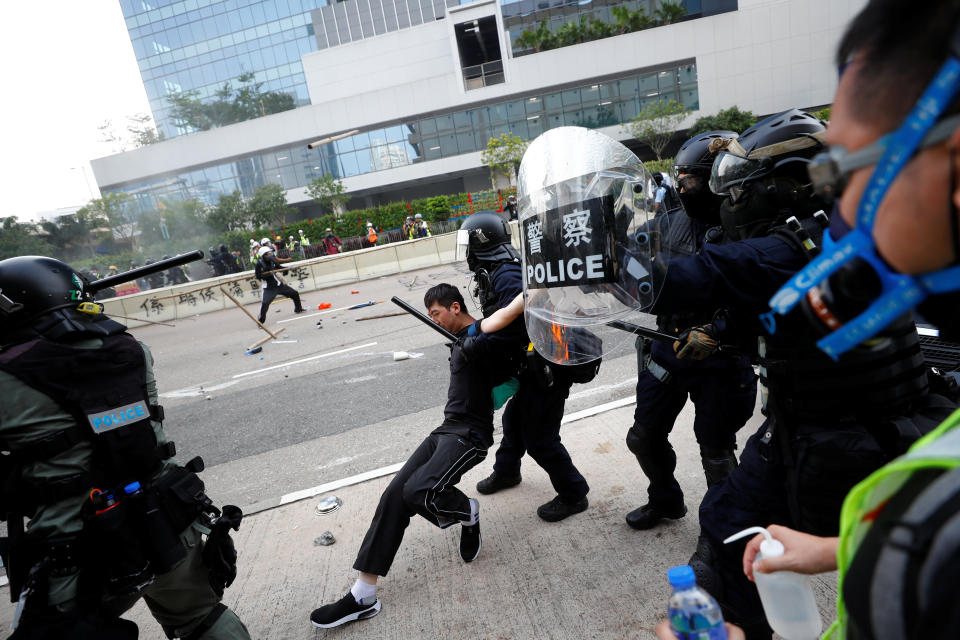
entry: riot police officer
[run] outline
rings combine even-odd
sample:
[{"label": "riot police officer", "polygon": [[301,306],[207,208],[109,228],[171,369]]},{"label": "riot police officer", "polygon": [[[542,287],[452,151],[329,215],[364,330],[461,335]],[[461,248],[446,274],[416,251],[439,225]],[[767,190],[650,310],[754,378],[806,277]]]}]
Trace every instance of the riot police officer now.
[{"label": "riot police officer", "polygon": [[209,259],[205,262],[210,266],[213,277],[221,276],[226,274],[226,269],[222,259],[221,254],[217,251],[215,247],[211,246],[208,249]]},{"label": "riot police officer", "polygon": [[[519,373],[519,387],[514,397],[508,401],[503,416],[503,434],[491,475],[477,484],[479,493],[490,494],[517,485],[521,482],[520,466],[524,453],[528,453],[548,474],[557,496],[537,509],[537,513],[544,520],[554,522],[583,511],[588,507],[587,495],[589,487],[585,479],[575,466],[561,440],[559,432],[566,399],[573,381],[566,372],[558,368],[552,376],[552,382],[539,378],[540,366],[524,366]],[[523,289],[519,254],[511,244],[509,225],[499,215],[491,213],[475,213],[465,221],[458,235],[458,257],[465,257],[477,283],[477,292],[484,316],[508,305]],[[478,335],[467,350],[486,354],[491,349],[500,349],[516,362],[529,342],[522,318],[518,318],[506,328],[496,333]]]},{"label": "riot police officer", "polygon": [[[647,503],[627,514],[626,521],[634,529],[649,529],[665,518],[680,518],[687,512],[680,486],[673,474],[676,464],[676,455],[667,438],[689,395],[696,408],[694,427],[708,487],[721,482],[737,464],[735,434],[752,415],[756,396],[756,377],[746,356],[712,353],[701,359],[690,357],[678,358],[670,344],[637,338],[638,371],[637,400],[633,424],[626,437],[627,446],[635,455],[649,482]],[[661,242],[667,245],[671,258],[695,255],[708,243],[722,240],[719,215],[722,198],[710,193],[708,182],[715,152],[710,151],[709,144],[716,139],[735,139],[738,135],[731,131],[715,131],[694,136],[682,145],[675,159],[675,174],[683,207],[657,220],[657,227],[662,230]],[[657,318],[658,329],[676,335],[689,327],[710,323],[714,311],[664,314]]]},{"label": "riot police officer", "polygon": [[[166,283],[164,273],[161,271],[146,276],[150,289],[155,289],[164,287]],[[152,264],[156,261],[152,259],[147,259],[144,266]]]},{"label": "riot police officer", "polygon": [[[189,279],[183,267],[183,266],[178,265],[167,270],[165,275],[167,283],[171,285],[183,284],[189,281]],[[165,261],[170,258],[170,255],[166,255],[162,257]]]},{"label": "riot police officer", "polygon": [[[3,456],[3,508],[9,536],[2,547],[19,622],[14,638],[124,639],[137,637],[136,625],[118,618],[142,596],[169,638],[246,639],[250,637],[237,616],[219,601],[236,574],[236,553],[227,531],[239,525],[240,509],[225,506],[222,513],[213,507],[196,472],[203,469],[199,457],[183,467],[173,459],[175,448],[162,431],[163,410],[158,404],[150,350],[125,332],[125,327],[101,314],[88,283],[70,266],[48,257],[26,256],[0,261],[0,440]],[[22,518],[30,518],[25,532]]]},{"label": "riot police officer", "polygon": [[241,271],[234,255],[229,250],[225,243],[219,246],[219,258],[224,267],[225,273],[228,274],[237,273]]},{"label": "riot police officer", "polygon": [[684,333],[681,343],[724,341],[736,327],[743,345],[755,335],[766,421],[746,444],[738,466],[723,483],[709,488],[700,508],[701,536],[692,562],[700,583],[713,593],[724,609],[725,619],[742,623],[750,637],[770,637],[758,596],[741,571],[742,544],[722,545],[724,538],[756,523],[787,524],[811,534],[837,535],[841,500],[848,489],[895,456],[946,417],[951,404],[931,394],[915,328],[908,314],[890,325],[868,345],[854,349],[834,361],[815,346],[816,337],[804,327],[783,325],[770,337],[757,319],[773,292],[817,254],[823,231],[822,201],[812,193],[806,171],[807,160],[822,148],[823,123],[795,108],[760,121],[732,142],[711,145],[722,149],[712,166],[710,189],[726,197],[719,213],[725,236],[735,242],[705,247],[698,255],[671,261],[660,296],[652,308],[659,313],[706,310],[726,306],[732,318]]}]

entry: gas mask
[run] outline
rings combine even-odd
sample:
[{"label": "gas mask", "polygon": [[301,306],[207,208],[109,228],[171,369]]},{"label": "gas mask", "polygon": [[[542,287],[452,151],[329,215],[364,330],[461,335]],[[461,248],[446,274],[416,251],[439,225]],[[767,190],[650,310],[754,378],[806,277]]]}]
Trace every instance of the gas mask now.
[{"label": "gas mask", "polygon": [[878,255],[872,233],[876,213],[888,189],[905,166],[920,149],[940,143],[949,138],[960,124],[960,115],[938,120],[960,91],[960,58],[952,56],[943,65],[899,128],[870,145],[852,153],[837,146],[815,157],[808,168],[815,190],[826,197],[838,197],[842,192],[849,174],[860,168],[876,165],[859,202],[855,227],[844,225],[838,211],[832,218],[833,227],[824,237],[822,253],[788,281],[770,300],[771,311],[761,317],[771,334],[777,330],[776,316],[786,315],[799,306],[811,308],[819,331],[826,334],[816,344],[833,359],[874,336],[902,314],[918,306],[921,313],[947,333],[957,331],[958,309],[955,303],[960,286],[960,243],[956,208],[952,204],[953,184],[950,190],[950,210],[954,248],[954,263],[947,268],[914,276],[896,272]]}]

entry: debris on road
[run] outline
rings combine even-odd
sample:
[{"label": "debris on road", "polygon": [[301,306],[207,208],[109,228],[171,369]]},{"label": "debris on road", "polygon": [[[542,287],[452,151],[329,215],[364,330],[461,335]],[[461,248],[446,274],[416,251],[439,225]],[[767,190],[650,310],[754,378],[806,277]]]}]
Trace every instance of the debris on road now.
[{"label": "debris on road", "polygon": [[336,541],[331,531],[324,531],[322,534],[314,539],[314,546],[329,546],[335,543]]}]

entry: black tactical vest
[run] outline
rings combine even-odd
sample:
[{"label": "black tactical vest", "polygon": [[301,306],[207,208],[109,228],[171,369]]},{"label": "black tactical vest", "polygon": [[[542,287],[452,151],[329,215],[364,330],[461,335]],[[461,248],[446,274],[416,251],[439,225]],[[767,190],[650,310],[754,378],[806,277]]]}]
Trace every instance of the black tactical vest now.
[{"label": "black tactical vest", "polygon": [[[86,438],[94,444],[94,470],[83,482],[95,481],[110,486],[135,480],[148,480],[164,459],[173,456],[172,443],[159,447],[150,419],[163,419],[160,406],[151,406],[145,387],[146,367],[143,349],[131,335],[122,333],[102,338],[102,347],[94,349],[78,348],[41,338],[13,346],[0,353],[0,368],[16,377],[31,387],[49,396],[76,419],[76,426],[54,434],[27,448],[11,452],[15,460],[24,461],[52,458]],[[42,489],[37,489],[41,495],[32,496],[38,501],[55,500],[58,496],[46,496]]]}]

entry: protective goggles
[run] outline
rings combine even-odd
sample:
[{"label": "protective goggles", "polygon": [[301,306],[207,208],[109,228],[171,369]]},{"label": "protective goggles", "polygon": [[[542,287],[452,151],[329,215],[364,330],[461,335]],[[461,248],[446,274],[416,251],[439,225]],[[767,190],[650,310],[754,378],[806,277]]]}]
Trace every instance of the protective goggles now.
[{"label": "protective goggles", "polygon": [[[885,152],[895,133],[890,133],[873,143],[854,152],[850,152],[839,146],[832,146],[826,151],[815,156],[808,165],[807,169],[815,192],[829,202],[841,195],[846,185],[849,175],[855,170],[877,164]],[[960,125],[960,114],[943,119],[930,129],[916,148],[916,152],[940,143],[948,139]]]},{"label": "protective goggles", "polygon": [[876,165],[858,205],[855,228],[836,242],[826,233],[822,253],[788,281],[770,300],[771,311],[760,317],[769,332],[776,333],[776,314],[785,315],[833,274],[856,258],[867,261],[876,273],[882,286],[879,296],[859,315],[839,327],[817,342],[818,347],[833,359],[876,335],[898,317],[918,305],[928,296],[960,289],[960,265],[914,276],[896,273],[878,256],[872,234],[876,213],[884,197],[897,176],[918,150],[944,139],[958,127],[956,118],[947,118],[939,126],[937,121],[960,90],[960,57],[954,52],[942,66],[899,129],[866,148],[851,154],[834,148],[832,160],[820,162],[816,172],[822,188],[828,184],[834,197],[841,192],[847,176],[855,168]]},{"label": "protective goggles", "polygon": [[768,158],[750,159],[727,151],[723,151],[717,155],[711,170],[709,186],[713,193],[724,196],[729,195],[731,187],[738,186],[746,181],[764,176],[775,168],[774,162]]}]

